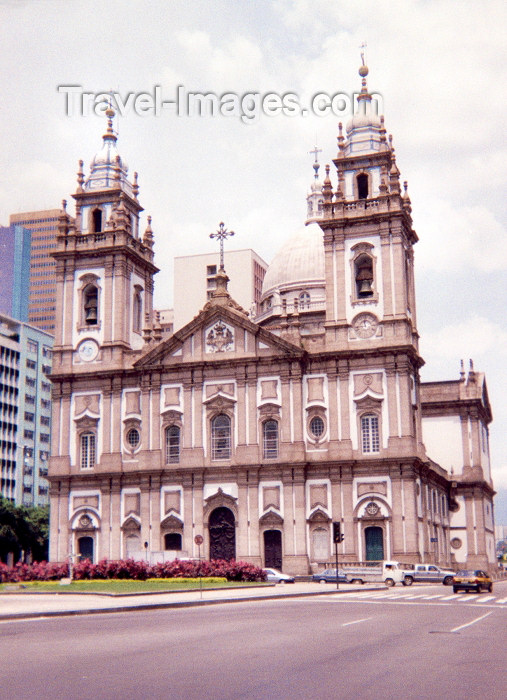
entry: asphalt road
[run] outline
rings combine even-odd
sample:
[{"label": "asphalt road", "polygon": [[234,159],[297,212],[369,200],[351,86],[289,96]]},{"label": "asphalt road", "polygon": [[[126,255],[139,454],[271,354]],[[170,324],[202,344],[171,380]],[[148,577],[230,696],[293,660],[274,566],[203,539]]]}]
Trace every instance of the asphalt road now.
[{"label": "asphalt road", "polygon": [[0,626],[0,698],[22,700],[26,698],[77,699],[207,699],[211,700],[347,698],[352,700],[378,698],[474,698],[502,700],[506,694],[503,675],[507,658],[505,636],[507,605],[500,602],[507,594],[507,582],[495,584],[495,598],[465,594],[442,601],[442,588],[434,585],[378,592],[260,601],[171,610],[156,610],[75,617],[3,622]]}]

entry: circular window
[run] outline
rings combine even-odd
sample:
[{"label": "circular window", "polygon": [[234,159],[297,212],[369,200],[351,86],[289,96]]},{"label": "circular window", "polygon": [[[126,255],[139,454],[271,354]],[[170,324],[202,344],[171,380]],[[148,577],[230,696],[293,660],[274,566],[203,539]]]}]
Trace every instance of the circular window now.
[{"label": "circular window", "polygon": [[451,545],[454,549],[458,549],[462,546],[462,542],[460,538],[454,537],[456,538],[451,539]]},{"label": "circular window", "polygon": [[310,430],[313,436],[319,438],[324,434],[325,426],[323,419],[319,416],[315,416],[310,423]]},{"label": "circular window", "polygon": [[133,428],[128,431],[126,438],[128,446],[132,449],[134,449],[139,445],[140,441],[140,432],[135,428]]}]

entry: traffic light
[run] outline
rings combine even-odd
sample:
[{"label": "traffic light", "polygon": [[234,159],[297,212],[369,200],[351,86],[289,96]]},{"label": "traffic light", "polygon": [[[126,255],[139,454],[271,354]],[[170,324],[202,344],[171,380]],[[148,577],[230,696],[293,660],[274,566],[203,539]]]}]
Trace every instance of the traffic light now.
[{"label": "traffic light", "polygon": [[336,543],[342,542],[344,540],[344,536],[341,532],[341,523],[339,522],[333,522],[333,542]]}]

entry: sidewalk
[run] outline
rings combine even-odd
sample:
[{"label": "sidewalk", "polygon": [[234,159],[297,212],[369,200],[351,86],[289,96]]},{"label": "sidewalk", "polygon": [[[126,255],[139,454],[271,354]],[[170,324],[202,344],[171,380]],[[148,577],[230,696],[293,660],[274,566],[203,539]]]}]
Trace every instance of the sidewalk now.
[{"label": "sidewalk", "polygon": [[198,590],[163,593],[147,593],[123,595],[88,593],[71,593],[67,592],[49,593],[28,592],[18,593],[4,592],[0,593],[0,620],[19,619],[118,612],[124,611],[145,610],[231,603],[267,599],[275,599],[335,594],[345,594],[350,591],[365,590],[385,590],[385,586],[375,584],[361,586],[342,583],[337,591],[335,584],[301,583],[256,587],[208,590]]}]

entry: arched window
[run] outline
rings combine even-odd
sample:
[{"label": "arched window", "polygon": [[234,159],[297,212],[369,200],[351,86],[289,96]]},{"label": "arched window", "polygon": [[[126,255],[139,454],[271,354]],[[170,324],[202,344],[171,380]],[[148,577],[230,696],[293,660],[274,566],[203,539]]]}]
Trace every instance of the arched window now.
[{"label": "arched window", "polygon": [[373,296],[373,282],[374,278],[373,271],[373,260],[369,255],[364,254],[359,256],[355,262],[355,271],[356,293],[358,298],[365,298]]},{"label": "arched window", "polygon": [[96,454],[96,443],[95,434],[91,432],[86,432],[81,434],[80,439],[80,463],[81,469],[90,469],[95,466]]},{"label": "arched window", "polygon": [[181,534],[177,533],[169,533],[164,536],[164,550],[173,550],[180,551],[182,548],[182,538]]},{"label": "arched window", "polygon": [[166,463],[178,463],[180,459],[180,438],[181,434],[180,427],[176,425],[167,427],[165,432],[166,444]]},{"label": "arched window", "polygon": [[379,424],[378,416],[375,414],[366,414],[361,417],[361,435],[362,453],[377,453],[380,451]]},{"label": "arched window", "polygon": [[88,284],[83,291],[83,314],[85,325],[98,325],[98,288],[93,284]]},{"label": "arched window", "polygon": [[366,199],[368,196],[368,175],[363,173],[357,176],[357,185],[358,199]]},{"label": "arched window", "polygon": [[93,210],[92,214],[93,224],[93,232],[101,232],[102,230],[102,211],[98,208]]},{"label": "arched window", "polygon": [[278,423],[274,420],[268,420],[263,423],[263,457],[266,459],[270,459],[278,457]]},{"label": "arched window", "polygon": [[133,331],[141,334],[142,328],[142,298],[141,289],[137,286],[135,287],[133,298]]},{"label": "arched window", "polygon": [[211,424],[211,451],[213,460],[217,460],[230,459],[231,455],[231,420],[226,414],[219,414],[212,419]]},{"label": "arched window", "polygon": [[299,296],[299,309],[308,309],[310,306],[310,295],[308,292],[304,291]]}]

